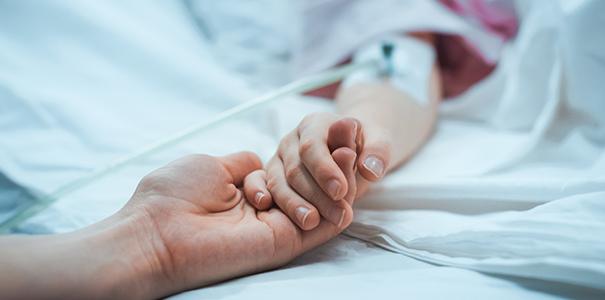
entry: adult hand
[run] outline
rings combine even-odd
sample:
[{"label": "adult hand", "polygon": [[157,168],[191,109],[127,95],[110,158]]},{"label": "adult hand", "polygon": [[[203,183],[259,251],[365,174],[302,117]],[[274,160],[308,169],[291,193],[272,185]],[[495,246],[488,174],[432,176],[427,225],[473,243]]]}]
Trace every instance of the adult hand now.
[{"label": "adult hand", "polygon": [[[323,220],[313,231],[302,231],[281,211],[275,208],[259,212],[244,199],[241,189],[246,175],[262,167],[259,159],[252,153],[239,153],[219,158],[203,155],[188,156],[155,171],[143,178],[127,205],[111,217],[81,230],[66,234],[39,236],[18,236],[0,237],[0,298],[7,299],[45,298],[49,299],[136,298],[150,299],[283,265],[305,251],[321,244],[340,233],[341,228]],[[353,165],[339,158],[337,153],[337,158],[350,178],[353,173]]]},{"label": "adult hand", "polygon": [[[137,224],[138,240],[154,242],[147,246],[152,253],[151,268],[157,270],[163,279],[161,284],[157,285],[160,289],[151,294],[156,296],[208,284],[238,276],[273,268],[284,264],[305,251],[321,244],[340,233],[342,228],[322,220],[314,230],[303,232],[280,210],[275,208],[259,212],[243,198],[241,188],[247,175],[261,167],[261,161],[252,153],[239,153],[218,159],[203,155],[190,156],[176,161],[151,173],[142,180],[131,200],[120,214],[127,215],[143,214]],[[342,167],[350,178],[353,173],[353,165],[343,162]]]}]

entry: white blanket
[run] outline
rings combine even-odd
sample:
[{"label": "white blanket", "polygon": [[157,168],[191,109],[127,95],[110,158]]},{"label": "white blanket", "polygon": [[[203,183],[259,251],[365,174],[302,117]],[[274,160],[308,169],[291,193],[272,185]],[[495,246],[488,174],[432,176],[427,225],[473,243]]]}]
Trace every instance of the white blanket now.
[{"label": "white blanket", "polygon": [[[605,8],[603,2],[594,1],[562,8],[555,5],[540,6],[539,10],[528,5],[523,15],[524,24],[513,45],[505,52],[495,73],[459,99],[444,108],[444,116],[469,120],[476,119],[479,124],[443,123],[433,141],[413,163],[385,183],[386,190],[375,197],[388,200],[367,204],[369,210],[358,211],[356,221],[348,234],[378,244],[388,249],[438,264],[469,268],[488,272],[554,280],[605,289],[605,204],[605,89],[592,79],[605,77],[604,52],[605,38],[589,35],[591,26],[605,25],[605,19],[595,13]],[[386,214],[383,210],[404,209],[412,206],[458,212],[505,211],[500,213],[471,216],[441,212],[400,210]],[[586,83],[577,78],[586,78]]]},{"label": "white blanket", "polygon": [[[540,291],[569,296],[593,295],[591,290],[568,286],[563,291],[547,284],[540,287],[517,278],[485,276],[469,269],[604,289],[605,276],[604,200],[605,182],[605,94],[598,78],[605,78],[603,35],[589,35],[597,28],[604,28],[602,17],[595,12],[603,11],[603,1],[521,2],[519,7],[525,23],[515,43],[506,48],[497,71],[461,98],[443,104],[440,122],[432,140],[413,161],[387,178],[358,203],[355,222],[346,233],[396,252],[438,264],[467,269],[441,268],[341,238],[309,254],[285,269],[226,283],[192,294],[213,296],[264,295],[279,297],[290,287],[331,283],[352,284],[344,295],[360,295],[378,281],[386,296],[401,292],[421,296],[453,296],[548,297]],[[250,70],[222,64],[212,47],[218,46],[201,35],[186,5],[179,2],[164,2],[148,6],[146,1],[117,2],[55,2],[13,1],[0,4],[0,171],[33,193],[44,194],[124,154],[257,94],[259,89],[233,70]],[[268,160],[282,136],[308,112],[330,109],[329,104],[295,97],[263,113],[232,122],[136,164],[60,200],[18,228],[22,232],[62,232],[76,229],[108,216],[124,204],[140,178],[149,171],[183,154],[197,152],[220,154],[241,150],[253,150]],[[0,205],[29,193],[23,192],[0,193]],[[325,289],[303,291],[300,295],[331,296]],[[393,269],[372,269],[376,262]],[[321,273],[330,270],[329,281],[324,282]],[[282,57],[281,52],[269,52],[268,57]],[[268,43],[272,51],[282,46]],[[281,279],[288,273],[290,281]],[[272,66],[279,69],[281,61]]]}]

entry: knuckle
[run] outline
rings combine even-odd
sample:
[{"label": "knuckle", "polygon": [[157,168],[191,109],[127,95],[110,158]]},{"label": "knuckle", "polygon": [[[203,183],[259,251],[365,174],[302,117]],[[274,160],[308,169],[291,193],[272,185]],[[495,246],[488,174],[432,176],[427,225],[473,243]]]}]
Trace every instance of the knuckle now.
[{"label": "knuckle", "polygon": [[298,165],[287,169],[285,173],[286,177],[286,180],[290,183],[291,183],[295,181],[300,177],[303,176],[303,170],[302,170],[300,165]]},{"label": "knuckle", "polygon": [[264,169],[259,169],[250,173],[246,178],[246,180],[251,180],[256,183],[262,183],[264,180],[266,174]]},{"label": "knuckle", "polygon": [[322,114],[319,112],[313,112],[315,113],[311,113],[305,116],[299,124],[303,126],[306,125],[310,123],[315,119],[319,117]]},{"label": "knuckle", "polygon": [[267,180],[267,184],[266,186],[268,190],[272,195],[279,194],[279,184],[278,180],[274,177],[273,176],[269,176]]},{"label": "knuckle", "polygon": [[302,119],[297,128],[298,134],[301,135],[303,131],[307,129],[310,125],[319,120],[330,118],[331,115],[333,115],[332,113],[324,112],[315,112],[307,115]]},{"label": "knuckle", "polygon": [[166,186],[166,181],[160,173],[156,171],[151,173],[147,175],[142,178],[139,184],[139,190],[145,192],[161,193],[165,190]]},{"label": "knuckle", "polygon": [[310,139],[302,140],[299,146],[299,156],[303,157],[311,152],[315,145],[315,143],[314,141]]},{"label": "knuckle", "polygon": [[279,144],[277,152],[281,155],[283,153],[287,151],[287,149],[291,147],[294,143],[293,143],[297,137],[295,132],[291,132],[283,138]]},{"label": "knuckle", "polygon": [[141,187],[146,189],[153,186],[157,184],[157,177],[152,173],[145,175],[141,180],[139,184]]}]

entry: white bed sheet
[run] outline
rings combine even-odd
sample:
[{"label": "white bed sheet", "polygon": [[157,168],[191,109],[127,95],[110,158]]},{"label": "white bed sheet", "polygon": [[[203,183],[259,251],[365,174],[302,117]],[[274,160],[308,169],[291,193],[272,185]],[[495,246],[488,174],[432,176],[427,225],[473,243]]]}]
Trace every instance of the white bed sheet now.
[{"label": "white bed sheet", "polygon": [[[176,2],[164,2],[159,6],[147,5],[143,2],[72,2],[21,2],[0,3],[0,28],[11,28],[0,32],[0,103],[3,113],[0,117],[0,168],[12,179],[38,193],[48,193],[58,186],[139,147],[247,98],[255,92],[239,76],[213,60],[213,55],[187,18],[185,8]],[[560,95],[561,70],[572,71],[559,54],[541,50],[555,48],[550,18],[542,18],[516,46],[508,50],[511,58],[492,77],[462,99],[445,105],[435,137],[411,163],[382,182],[357,207],[357,225],[380,224],[371,215],[396,216],[403,211],[420,216],[428,211],[442,211],[480,218],[485,212],[521,211],[569,196],[604,191],[603,124],[598,112],[605,112],[603,104],[569,91],[566,98]],[[262,296],[266,299],[311,296],[319,298],[346,296],[353,298],[382,296],[532,298],[603,296],[602,292],[567,284],[489,275],[458,268],[439,267],[342,237],[305,255],[284,268],[227,282],[177,296],[231,298]],[[150,170],[184,154],[195,152],[223,154],[244,149],[257,152],[265,160],[269,158],[282,135],[294,126],[303,115],[313,111],[331,109],[327,103],[294,97],[276,108],[230,123],[136,164],[83,190],[61,199],[46,210],[20,227],[18,231],[33,233],[69,231],[100,220],[120,208],[128,199],[139,179]],[[541,69],[516,58],[520,54],[543,53]],[[574,108],[585,115],[558,118],[561,106]],[[521,82],[529,80],[543,89],[528,90]],[[432,231],[409,227],[408,231],[421,235]],[[110,37],[111,43],[98,43],[97,36]],[[540,33],[538,41],[530,39],[532,31]],[[524,76],[504,81],[511,73]],[[595,220],[603,220],[603,214],[594,214]]]},{"label": "white bed sheet", "polygon": [[176,295],[170,299],[337,299],[520,299],[555,299],[570,298],[597,299],[602,298],[602,293],[596,290],[585,289],[570,285],[555,285],[551,283],[534,280],[514,279],[507,277],[496,277],[458,268],[440,267],[387,251],[348,237],[339,237],[302,256],[283,268],[276,270],[232,280],[201,289],[190,291]]}]

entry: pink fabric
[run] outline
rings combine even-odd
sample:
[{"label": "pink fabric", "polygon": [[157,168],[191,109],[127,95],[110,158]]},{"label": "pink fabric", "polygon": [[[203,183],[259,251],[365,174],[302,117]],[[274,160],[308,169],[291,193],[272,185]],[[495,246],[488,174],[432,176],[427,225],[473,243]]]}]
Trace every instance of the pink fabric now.
[{"label": "pink fabric", "polygon": [[518,27],[518,19],[516,15],[512,1],[508,0],[440,0],[443,4],[454,12],[463,17],[479,24],[489,31],[499,36],[506,41],[511,38],[516,34]]},{"label": "pink fabric", "polygon": [[[472,42],[461,37],[448,35],[440,35],[436,44],[442,76],[442,85],[445,98],[455,97],[465,92],[470,87],[490,74],[495,69],[495,62],[485,59],[481,52],[476,49]],[[495,36],[500,37],[504,43],[515,36],[519,25],[512,0],[439,0],[442,4],[458,15],[470,22],[476,24]]]}]

